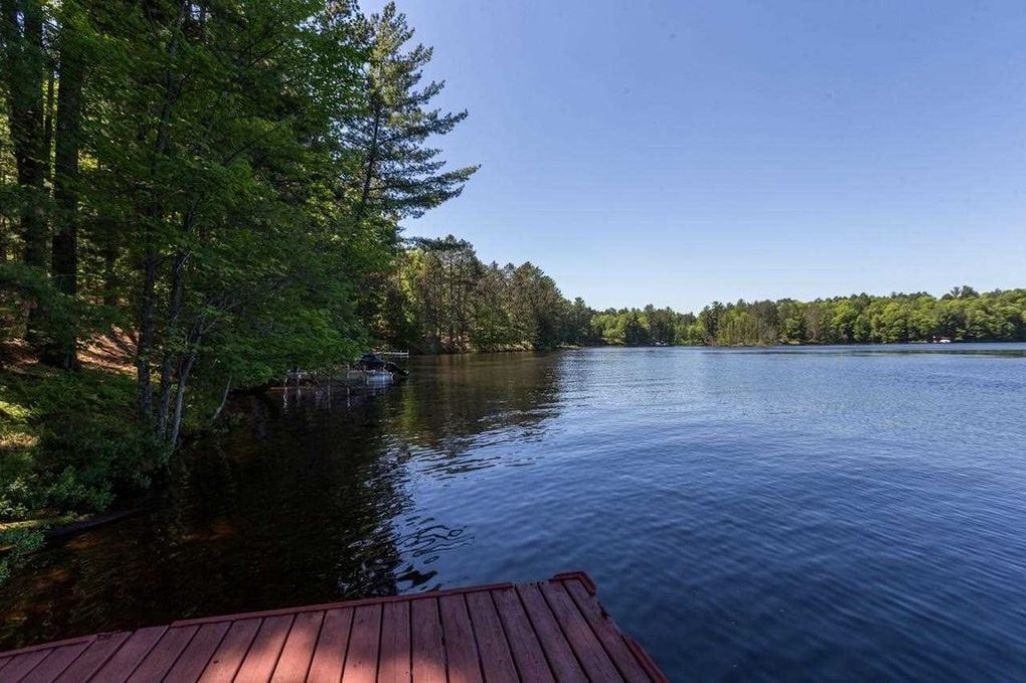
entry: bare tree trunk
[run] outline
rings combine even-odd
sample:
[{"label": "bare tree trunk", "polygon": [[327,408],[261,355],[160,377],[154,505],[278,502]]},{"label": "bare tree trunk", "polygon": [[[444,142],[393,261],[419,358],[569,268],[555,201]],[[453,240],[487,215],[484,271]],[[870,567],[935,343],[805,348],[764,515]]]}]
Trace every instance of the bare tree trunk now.
[{"label": "bare tree trunk", "polygon": [[184,269],[187,259],[187,254],[179,251],[175,256],[172,268],[172,279],[168,315],[164,338],[164,346],[160,378],[160,395],[158,409],[157,426],[158,434],[162,436],[167,435],[167,430],[173,382],[174,360],[179,356],[174,347],[178,331],[178,324],[181,312],[184,287]]},{"label": "bare tree trunk", "polygon": [[223,411],[226,405],[229,396],[232,383],[232,376],[230,373],[220,402],[211,419],[211,423],[216,422]]},{"label": "bare tree trunk", "polygon": [[[189,376],[197,358],[197,352],[194,347],[187,357],[180,374],[178,385],[175,397],[175,407],[174,414],[171,425],[171,430],[168,442],[173,451],[177,447],[184,415],[184,398],[187,387]],[[199,339],[197,339],[195,344],[199,345]]]}]

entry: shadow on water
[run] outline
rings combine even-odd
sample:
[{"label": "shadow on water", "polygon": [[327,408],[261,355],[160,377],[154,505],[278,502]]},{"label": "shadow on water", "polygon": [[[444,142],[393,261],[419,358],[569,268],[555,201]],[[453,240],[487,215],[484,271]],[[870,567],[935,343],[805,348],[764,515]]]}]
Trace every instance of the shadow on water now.
[{"label": "shadow on water", "polygon": [[158,506],[152,511],[47,547],[0,591],[0,604],[4,604],[0,649],[98,631],[129,628],[196,616],[263,609],[425,589],[439,585],[429,567],[438,554],[455,550],[470,540],[464,528],[442,524],[431,515],[411,511],[407,488],[410,459],[422,459],[418,474],[444,478],[490,466],[491,458],[467,455],[479,438],[497,430],[524,438],[539,433],[555,402],[555,357],[521,354],[474,361],[459,357],[414,361],[414,381],[383,389],[307,388],[239,398],[230,409],[236,424],[227,433],[191,444]]}]

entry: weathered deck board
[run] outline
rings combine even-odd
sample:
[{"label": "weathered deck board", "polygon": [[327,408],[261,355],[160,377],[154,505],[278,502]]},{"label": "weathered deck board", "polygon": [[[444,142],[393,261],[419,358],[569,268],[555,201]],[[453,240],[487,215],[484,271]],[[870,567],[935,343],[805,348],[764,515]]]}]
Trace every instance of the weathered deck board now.
[{"label": "weathered deck board", "polygon": [[514,683],[519,680],[507,643],[507,638],[503,630],[489,592],[477,592],[466,595],[467,604],[472,621],[485,678],[490,683]]},{"label": "weathered deck board", "polygon": [[619,674],[592,630],[578,610],[562,583],[546,582],[540,588],[576,655],[591,680],[619,680]]},{"label": "weathered deck board", "polygon": [[13,658],[0,671],[1,680],[19,681],[28,674],[49,655],[49,651],[45,650],[38,650],[33,652],[29,652]]},{"label": "weathered deck board", "polygon": [[667,680],[638,645],[619,630],[596,600],[593,581],[583,573],[561,574],[546,582],[516,586],[504,584],[182,621],[125,633],[101,634],[0,653],[0,683],[38,681],[306,681],[408,683],[551,681],[625,681],[629,683]]},{"label": "weathered deck board", "polygon": [[174,664],[181,653],[187,646],[198,629],[198,625],[183,628],[169,629],[148,653],[130,676],[129,683],[143,683],[149,681],[162,679]]},{"label": "weathered deck board", "polygon": [[635,657],[612,621],[597,602],[590,596],[581,582],[569,582],[566,586],[574,601],[624,678],[629,683],[642,683],[649,680],[649,676]]},{"label": "weathered deck board", "polygon": [[556,679],[560,681],[568,681],[584,683],[588,681],[575,656],[537,585],[518,586],[518,592],[550,666]]},{"label": "weathered deck board", "polygon": [[202,624],[167,676],[168,680],[198,680],[231,626],[230,622]]},{"label": "weathered deck board", "polygon": [[381,683],[408,683],[411,679],[411,641],[410,608],[409,602],[390,602],[383,606],[380,653],[377,680]]},{"label": "weathered deck board", "polygon": [[278,661],[271,679],[272,683],[287,683],[291,681],[304,680],[309,669],[324,616],[324,612],[308,612],[297,615]]},{"label": "weathered deck board", "polygon": [[376,676],[380,638],[381,605],[364,605],[355,609],[348,653],[343,674],[343,680],[355,683],[374,682]]},{"label": "weathered deck board", "polygon": [[229,683],[233,680],[247,653],[256,635],[261,623],[261,619],[241,619],[231,624],[229,630],[200,676],[200,680],[204,683]]},{"label": "weathered deck board", "polygon": [[84,652],[61,673],[56,680],[65,683],[74,683],[91,679],[95,674],[106,662],[125,642],[131,634],[123,632],[122,633],[104,634],[95,637]]},{"label": "weathered deck board", "polygon": [[497,607],[521,678],[526,681],[536,681],[540,683],[551,683],[554,679],[537,636],[529,620],[519,597],[515,591],[492,591],[492,597]]},{"label": "weathered deck board", "polygon": [[294,620],[294,616],[286,615],[279,615],[264,619],[236,675],[235,680],[240,681],[268,681],[272,674],[277,663],[279,656]]},{"label": "weathered deck board", "polygon": [[35,666],[27,676],[23,678],[21,683],[29,683],[53,681],[61,675],[69,665],[81,655],[90,643],[84,642],[56,647],[45,659]]},{"label": "weathered deck board", "polygon": [[482,679],[478,662],[478,654],[474,631],[467,612],[464,595],[449,595],[438,599],[442,620],[449,683],[481,683]]},{"label": "weathered deck board", "polygon": [[144,628],[134,632],[129,637],[111,657],[95,677],[100,680],[122,681],[127,679],[147,654],[161,638],[169,628],[165,626]]},{"label": "weathered deck board", "polygon": [[413,641],[412,646],[412,660],[413,680],[425,683],[446,683],[446,663],[438,604],[438,600],[418,600],[411,603],[411,621]]},{"label": "weathered deck board", "polygon": [[310,683],[336,683],[340,680],[347,652],[353,614],[353,609],[332,609],[325,612],[324,619],[318,641],[316,645],[307,679]]}]

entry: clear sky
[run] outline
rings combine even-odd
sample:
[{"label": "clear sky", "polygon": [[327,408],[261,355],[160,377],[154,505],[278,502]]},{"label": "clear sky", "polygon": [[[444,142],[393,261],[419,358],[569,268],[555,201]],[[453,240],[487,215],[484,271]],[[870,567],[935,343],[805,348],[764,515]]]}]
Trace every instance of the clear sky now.
[{"label": "clear sky", "polygon": [[[417,40],[436,48],[428,76],[448,81],[439,106],[470,111],[467,121],[439,142],[451,164],[482,164],[461,197],[407,225],[407,235],[441,236],[450,233],[473,242],[482,260],[518,263],[529,259],[556,279],[564,294],[599,308],[653,304],[695,311],[714,299],[809,298],[861,292],[926,291],[939,294],[960,283],[981,289],[1026,287],[1026,3],[961,0],[658,1],[624,0],[403,0],[397,4],[417,30]],[[383,2],[364,0],[363,9],[374,12]]]}]

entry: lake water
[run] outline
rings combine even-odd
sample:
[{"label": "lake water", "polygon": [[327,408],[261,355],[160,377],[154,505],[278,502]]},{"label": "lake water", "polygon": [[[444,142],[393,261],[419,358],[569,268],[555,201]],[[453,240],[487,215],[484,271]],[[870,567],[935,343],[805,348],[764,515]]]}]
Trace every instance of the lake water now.
[{"label": "lake water", "polygon": [[495,581],[534,581],[568,569],[586,569],[598,582],[599,596],[622,628],[640,640],[672,679],[1020,679],[1026,675],[1026,345],[956,345],[715,350],[711,349],[592,349],[549,354],[513,354],[414,359],[410,382],[376,393],[312,391],[247,399],[236,405],[237,425],[222,437],[194,445],[191,462],[155,510],[49,547],[1,592],[3,647],[109,629],[133,627],[181,618]]}]

